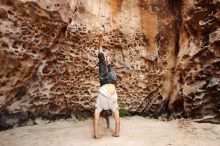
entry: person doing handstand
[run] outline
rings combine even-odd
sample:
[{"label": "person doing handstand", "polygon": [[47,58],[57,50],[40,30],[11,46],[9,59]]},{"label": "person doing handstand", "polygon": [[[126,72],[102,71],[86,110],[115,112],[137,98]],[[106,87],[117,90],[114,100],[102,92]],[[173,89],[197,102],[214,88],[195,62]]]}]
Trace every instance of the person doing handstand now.
[{"label": "person doing handstand", "polygon": [[94,127],[94,138],[97,139],[101,138],[101,136],[99,134],[98,122],[100,117],[100,113],[107,121],[108,126],[107,129],[109,126],[109,121],[108,116],[112,114],[111,113],[112,111],[114,116],[115,122],[115,130],[112,136],[117,137],[119,136],[120,128],[120,119],[119,114],[117,101],[116,84],[116,76],[115,69],[114,71],[112,60],[110,64],[110,56],[107,56],[107,65],[106,67],[105,58],[103,52],[102,45],[103,35],[99,35],[99,52],[98,56],[99,62],[99,78],[101,86],[99,90],[99,94],[96,100],[96,108],[94,114],[93,129]]}]

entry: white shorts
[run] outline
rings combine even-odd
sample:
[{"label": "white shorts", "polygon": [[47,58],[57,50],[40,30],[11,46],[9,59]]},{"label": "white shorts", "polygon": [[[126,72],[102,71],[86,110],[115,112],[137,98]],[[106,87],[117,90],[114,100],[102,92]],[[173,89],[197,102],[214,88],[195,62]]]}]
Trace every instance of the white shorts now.
[{"label": "white shorts", "polygon": [[112,98],[107,97],[100,93],[99,94],[96,100],[96,107],[100,113],[102,110],[107,110],[111,109],[112,111],[113,112],[114,112],[119,109],[118,108],[117,100],[116,100]]}]

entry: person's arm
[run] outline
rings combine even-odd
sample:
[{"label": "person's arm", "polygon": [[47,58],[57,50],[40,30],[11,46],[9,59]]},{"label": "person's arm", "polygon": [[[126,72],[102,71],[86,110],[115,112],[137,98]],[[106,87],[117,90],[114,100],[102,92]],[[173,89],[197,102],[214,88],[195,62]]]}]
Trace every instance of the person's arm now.
[{"label": "person's arm", "polygon": [[117,109],[114,113],[115,123],[115,131],[113,135],[111,136],[118,137],[119,137],[120,127],[120,119],[119,112]]},{"label": "person's arm", "polygon": [[94,129],[94,138],[97,139],[101,138],[101,136],[99,136],[99,132],[98,123],[100,115],[100,112],[96,109],[94,113],[93,127]]}]

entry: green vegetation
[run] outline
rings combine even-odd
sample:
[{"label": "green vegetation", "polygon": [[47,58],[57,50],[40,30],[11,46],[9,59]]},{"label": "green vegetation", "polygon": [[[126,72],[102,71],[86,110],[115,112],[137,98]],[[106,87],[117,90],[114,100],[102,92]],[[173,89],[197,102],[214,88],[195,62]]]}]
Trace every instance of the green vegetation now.
[{"label": "green vegetation", "polygon": [[[84,121],[88,119],[93,118],[93,114],[91,113],[86,112],[83,112],[75,114],[76,118],[80,121]],[[119,113],[120,117],[125,117],[132,116],[132,114],[126,109],[119,109]]]},{"label": "green vegetation", "polygon": [[76,118],[80,121],[84,121],[92,117],[93,116],[87,113],[79,113],[81,114],[76,114]]},{"label": "green vegetation", "polygon": [[124,117],[131,116],[131,115],[128,110],[124,109],[119,109],[119,113],[120,117]]}]

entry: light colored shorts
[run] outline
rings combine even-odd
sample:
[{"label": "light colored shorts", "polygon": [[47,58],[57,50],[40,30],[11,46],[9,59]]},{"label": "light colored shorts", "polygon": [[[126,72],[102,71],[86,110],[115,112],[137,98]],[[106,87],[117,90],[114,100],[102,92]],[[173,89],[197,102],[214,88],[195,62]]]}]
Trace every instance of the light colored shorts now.
[{"label": "light colored shorts", "polygon": [[114,112],[117,110],[118,110],[117,98],[115,99],[108,97],[107,97],[102,94],[100,92],[96,100],[96,107],[100,113],[102,110],[107,110],[111,109],[113,113]]}]

